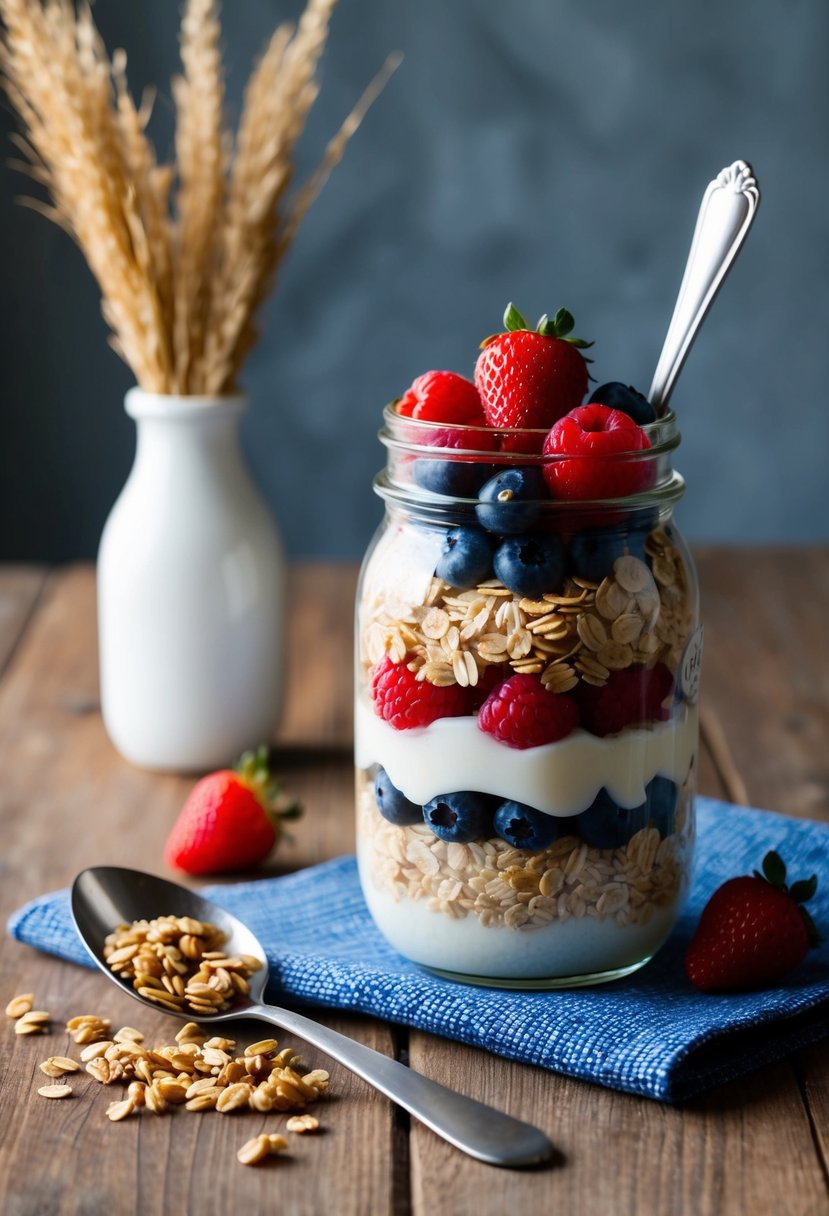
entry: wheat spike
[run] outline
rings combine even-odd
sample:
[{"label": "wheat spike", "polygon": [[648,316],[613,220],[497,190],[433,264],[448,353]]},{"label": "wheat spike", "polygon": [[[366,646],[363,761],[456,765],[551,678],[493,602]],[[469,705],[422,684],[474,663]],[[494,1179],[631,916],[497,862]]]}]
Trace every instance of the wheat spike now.
[{"label": "wheat spike", "polygon": [[216,0],[188,0],[182,19],[180,43],[184,74],[172,83],[177,115],[176,148],[179,180],[175,242],[176,289],[173,327],[177,386],[180,393],[201,391],[199,384],[193,380],[204,342],[206,318],[206,291],[224,202],[226,159],[223,112],[224,96],[220,48],[220,28]]},{"label": "wheat spike", "polygon": [[318,92],[317,74],[336,0],[309,0],[297,26],[282,25],[274,33],[249,79],[234,148],[226,130],[218,0],[186,0],[180,35],[182,74],[172,84],[176,108],[175,165],[160,164],[146,131],[153,104],[148,94],[137,108],[127,85],[127,54],[117,50],[110,60],[86,0],[67,0],[0,0],[4,28],[0,42],[0,73],[24,131],[14,142],[23,159],[16,165],[48,190],[49,200],[27,199],[26,203],[66,229],[81,248],[101,290],[103,314],[111,329],[110,345],[129,364],[141,388],[160,393],[223,395],[235,389],[244,358],[256,338],[256,315],[302,219],[393,67],[387,64],[330,142],[318,169],[289,203],[286,198],[293,177],[295,148]]}]

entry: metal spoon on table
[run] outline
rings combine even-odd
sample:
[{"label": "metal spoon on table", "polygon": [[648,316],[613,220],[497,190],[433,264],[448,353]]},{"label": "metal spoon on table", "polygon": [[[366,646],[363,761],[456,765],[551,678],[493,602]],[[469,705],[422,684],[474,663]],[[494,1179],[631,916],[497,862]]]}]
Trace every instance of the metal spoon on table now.
[{"label": "metal spoon on table", "polygon": [[702,200],[687,262],[674,311],[648,396],[658,415],[664,414],[676,381],[699,329],[741,247],[755,216],[760,197],[759,190],[750,165],[746,161],[738,160],[722,170],[708,186]]},{"label": "metal spoon on table", "polygon": [[218,925],[227,936],[227,953],[243,953],[260,958],[264,967],[249,978],[250,991],[227,1012],[197,1018],[203,1024],[249,1018],[265,1021],[298,1036],[357,1074],[452,1145],[488,1164],[513,1167],[537,1164],[557,1156],[557,1151],[541,1130],[465,1096],[458,1094],[365,1046],[298,1013],[262,1002],[268,976],[267,959],[261,944],[245,925],[219,906],[179,885],[139,871],[107,866],[87,869],[78,875],[71,890],[72,915],[82,941],[99,968],[123,990],[158,1013],[160,1006],[138,994],[127,980],[112,972],[103,956],[104,939],[118,924],[165,915],[188,917]]}]

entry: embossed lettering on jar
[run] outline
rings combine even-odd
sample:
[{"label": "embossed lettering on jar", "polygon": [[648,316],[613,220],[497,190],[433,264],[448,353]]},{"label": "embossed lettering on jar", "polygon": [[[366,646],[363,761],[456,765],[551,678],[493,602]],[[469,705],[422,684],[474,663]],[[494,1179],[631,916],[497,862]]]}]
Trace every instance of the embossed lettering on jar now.
[{"label": "embossed lettering on jar", "polygon": [[685,485],[670,463],[679,438],[672,413],[645,427],[650,447],[613,458],[639,472],[616,480],[637,489],[623,498],[568,502],[550,497],[552,456],[523,455],[514,432],[493,452],[492,431],[451,448],[434,443],[435,428],[388,410],[381,435],[388,459],[374,486],[386,503],[385,519],[366,554],[358,592],[355,721],[358,859],[365,898],[377,925],[394,947],[421,965],[470,982],[541,987],[600,982],[626,974],[645,964],[666,940],[678,917],[689,886],[694,840],[693,798],[701,637],[695,569],[671,515]]}]

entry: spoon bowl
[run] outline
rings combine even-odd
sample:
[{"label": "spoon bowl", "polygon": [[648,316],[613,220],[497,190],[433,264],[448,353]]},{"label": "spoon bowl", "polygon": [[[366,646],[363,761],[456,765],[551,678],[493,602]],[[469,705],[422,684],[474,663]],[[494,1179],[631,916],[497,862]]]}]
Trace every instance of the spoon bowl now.
[{"label": "spoon bowl", "polygon": [[166,915],[189,917],[218,926],[226,934],[225,950],[253,956],[261,961],[262,969],[248,977],[249,993],[238,997],[231,1008],[215,1014],[191,1014],[201,1024],[249,1017],[272,1024],[301,1038],[350,1069],[451,1144],[487,1164],[511,1167],[534,1165],[561,1158],[546,1134],[529,1124],[448,1089],[397,1062],[297,1012],[263,1002],[268,976],[267,956],[260,942],[243,923],[219,906],[185,887],[143,872],[103,865],[85,870],[76,877],[71,890],[71,908],[77,931],[93,960],[109,979],[138,1001],[157,1012],[163,1007],[135,991],[130,980],[113,973],[103,955],[106,936],[120,924]]},{"label": "spoon bowl", "polygon": [[76,877],[71,894],[71,906],[74,922],[85,947],[101,970],[132,997],[158,1013],[159,1005],[135,990],[130,979],[114,972],[104,957],[105,937],[119,924],[166,915],[189,917],[216,925],[226,935],[223,947],[228,954],[248,954],[260,960],[262,968],[248,977],[249,994],[239,996],[230,1010],[210,1015],[192,1014],[194,1021],[207,1022],[255,1016],[250,1009],[261,1004],[268,979],[267,956],[260,942],[244,924],[220,906],[180,885],[146,873],[118,867],[102,866],[85,870]]}]

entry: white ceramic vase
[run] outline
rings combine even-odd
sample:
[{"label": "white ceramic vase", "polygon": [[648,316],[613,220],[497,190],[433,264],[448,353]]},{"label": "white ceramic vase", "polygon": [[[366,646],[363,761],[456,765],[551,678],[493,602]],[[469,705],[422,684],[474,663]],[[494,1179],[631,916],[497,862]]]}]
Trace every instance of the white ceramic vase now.
[{"label": "white ceramic vase", "polygon": [[252,483],[239,446],[238,423],[247,403],[244,398],[176,397],[150,394],[134,387],[124,403],[137,428],[136,456],[130,475],[105,524],[98,555],[99,652],[102,711],[109,737],[125,758],[138,766],[157,770],[196,771],[225,765],[242,752],[272,739],[282,701],[285,563],[278,534],[266,504]]}]

